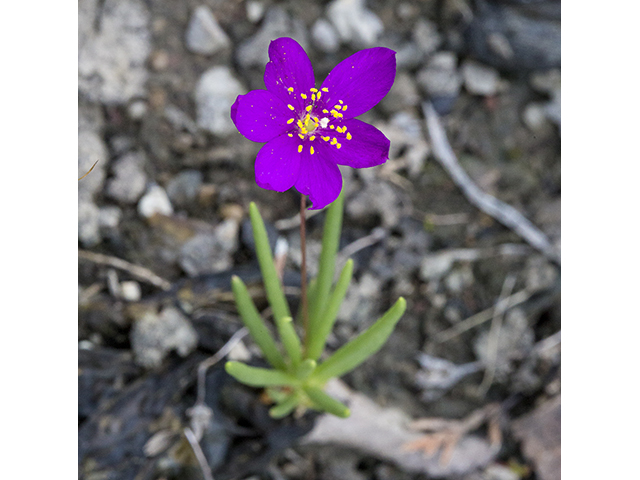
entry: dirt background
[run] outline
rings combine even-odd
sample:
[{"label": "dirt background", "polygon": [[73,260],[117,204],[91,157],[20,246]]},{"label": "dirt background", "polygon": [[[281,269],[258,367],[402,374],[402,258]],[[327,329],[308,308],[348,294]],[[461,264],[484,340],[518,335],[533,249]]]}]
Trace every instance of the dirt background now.
[{"label": "dirt background", "polygon": [[[481,438],[493,445],[493,454],[468,468],[447,460],[436,433],[451,432],[452,423],[425,437],[423,456],[438,459],[444,470],[411,471],[398,462],[349,445],[301,445],[301,438],[315,427],[317,413],[273,422],[258,391],[238,385],[216,364],[206,376],[206,404],[212,411],[200,443],[215,478],[260,479],[560,479],[560,266],[468,200],[435,158],[422,107],[429,100],[439,114],[459,163],[481,190],[514,207],[542,231],[558,251],[560,247],[560,2],[540,0],[274,1],[79,0],[79,177],[98,164],[79,184],[79,477],[89,479],[204,478],[183,431],[193,418],[187,410],[195,404],[197,364],[220,349],[241,326],[229,295],[229,275],[238,274],[259,288],[259,277],[247,222],[247,204],[256,201],[274,241],[284,237],[289,245],[285,279],[294,305],[299,278],[299,236],[295,220],[300,196],[293,190],[281,194],[260,189],[253,180],[253,162],[260,147],[238,135],[227,114],[237,94],[262,87],[269,40],[290,35],[304,46],[314,65],[318,85],[338,62],[361,48],[384,45],[397,51],[398,73],[390,94],[362,119],[380,128],[391,141],[390,160],[382,167],[357,171],[344,169],[346,201],[341,250],[355,258],[355,276],[328,347],[333,351],[369,325],[400,295],[407,297],[408,310],[382,351],[342,380],[384,409],[396,409],[408,418],[462,420],[495,404],[497,409],[461,432],[461,438]],[[308,220],[308,253],[313,274],[324,213]],[[247,337],[231,354],[257,364],[262,360]]]}]

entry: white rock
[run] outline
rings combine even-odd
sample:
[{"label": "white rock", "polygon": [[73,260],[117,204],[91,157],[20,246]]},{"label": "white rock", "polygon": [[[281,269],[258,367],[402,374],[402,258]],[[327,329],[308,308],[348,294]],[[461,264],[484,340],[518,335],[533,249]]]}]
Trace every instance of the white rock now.
[{"label": "white rock", "polygon": [[252,23],[256,23],[260,21],[264,15],[265,10],[265,6],[263,2],[257,1],[248,1],[246,5],[246,11],[248,20]]},{"label": "white rock", "polygon": [[92,201],[80,196],[78,206],[78,237],[82,244],[87,247],[91,247],[101,242],[101,238],[99,231],[99,209]]},{"label": "white rock", "polygon": [[442,43],[442,39],[435,24],[420,17],[416,22],[412,34],[413,40],[421,51],[425,54],[430,55],[436,51]]},{"label": "white rock", "polygon": [[457,71],[457,58],[454,52],[439,52],[433,56],[426,67],[418,73],[418,82],[423,89],[430,95],[436,97],[454,97],[459,93],[461,85],[461,78]]},{"label": "white rock", "polygon": [[230,109],[238,95],[245,93],[244,87],[233,75],[229,68],[224,66],[216,66],[206,71],[202,76],[196,88],[196,98],[198,118],[197,120],[200,127],[220,136],[228,135],[236,130],[230,116]]},{"label": "white rock", "polygon": [[120,292],[124,300],[135,302],[140,300],[141,296],[141,289],[139,283],[135,281],[124,281],[120,283]]},{"label": "white rock", "polygon": [[205,55],[211,55],[230,46],[230,40],[218,23],[213,13],[209,7],[205,5],[201,5],[196,8],[193,13],[186,33],[186,44],[188,49],[193,52]]},{"label": "white rock", "polygon": [[354,47],[370,47],[374,45],[383,30],[383,26],[382,22],[375,13],[365,8],[364,0],[335,0],[327,7],[327,15],[336,29],[342,40],[350,44]]},{"label": "white rock", "polygon": [[145,194],[140,200],[138,204],[138,213],[145,218],[149,218],[156,214],[166,215],[170,215],[174,212],[170,201],[164,189],[157,185],[151,185]]},{"label": "white rock", "polygon": [[328,53],[332,53],[337,51],[340,45],[340,41],[337,33],[331,24],[325,19],[321,18],[315,22],[312,28],[312,37],[315,45],[321,50]]},{"label": "white rock", "polygon": [[497,93],[499,85],[499,75],[497,70],[473,60],[466,60],[462,66],[462,74],[466,90],[470,93],[476,95],[489,96]]}]

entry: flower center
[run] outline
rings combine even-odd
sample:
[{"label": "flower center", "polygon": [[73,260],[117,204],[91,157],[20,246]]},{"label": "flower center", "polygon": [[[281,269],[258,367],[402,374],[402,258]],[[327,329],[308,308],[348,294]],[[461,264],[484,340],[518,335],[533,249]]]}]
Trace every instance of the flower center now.
[{"label": "flower center", "polygon": [[[296,125],[298,128],[298,136],[300,140],[313,142],[317,135],[324,141],[340,150],[342,146],[337,137],[342,139],[351,140],[352,136],[345,125],[339,126],[329,124],[331,120],[336,120],[339,124],[344,115],[340,111],[346,111],[347,107],[342,100],[338,100],[331,110],[323,109],[322,112],[326,116],[319,118],[311,114],[313,110],[317,100],[320,100],[322,93],[328,93],[327,87],[320,90],[311,87],[310,91],[311,103],[304,107],[305,115],[297,120]],[[293,87],[289,87],[287,90],[290,95],[295,95],[295,91]],[[304,93],[300,93],[300,97],[306,101],[310,96]],[[286,106],[293,112],[297,111],[293,105],[289,104]],[[313,155],[315,150],[313,146],[309,145],[309,151]],[[298,152],[301,153],[304,147],[301,143],[298,147]],[[292,124],[296,118],[290,118],[286,124]],[[332,130],[345,136],[333,136],[336,134],[328,130]],[[294,137],[294,132],[288,132],[288,137]],[[320,131],[316,131],[320,126]]]}]

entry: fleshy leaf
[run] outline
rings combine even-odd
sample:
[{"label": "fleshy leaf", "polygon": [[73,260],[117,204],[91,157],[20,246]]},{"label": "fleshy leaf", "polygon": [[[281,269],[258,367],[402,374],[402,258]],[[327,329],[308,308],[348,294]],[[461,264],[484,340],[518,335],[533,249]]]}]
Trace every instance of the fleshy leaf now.
[{"label": "fleshy leaf", "polygon": [[396,302],[385,314],[363,333],[340,348],[328,359],[316,368],[312,376],[313,380],[323,383],[334,377],[338,377],[352,370],[380,349],[389,337],[406,308],[406,301],[401,297]]},{"label": "fleshy leaf", "polygon": [[276,318],[276,323],[280,337],[294,369],[298,367],[302,358],[302,352],[301,343],[297,334],[294,329],[291,317],[285,317],[280,319]]},{"label": "fleshy leaf", "polygon": [[282,371],[249,366],[243,363],[234,361],[230,361],[225,364],[225,369],[227,373],[235,378],[242,383],[250,386],[257,387],[274,386],[285,385],[292,386],[300,383],[294,376]]},{"label": "fleshy leaf", "polygon": [[328,395],[321,389],[316,387],[305,385],[303,388],[305,392],[310,398],[316,409],[328,412],[341,418],[346,418],[350,416],[350,411],[348,407],[341,402]]},{"label": "fleshy leaf", "polygon": [[250,217],[256,248],[258,258],[267,296],[274,313],[275,319],[281,319],[291,316],[289,308],[276,271],[265,226],[255,203],[251,202],[249,208]]},{"label": "fleshy leaf", "polygon": [[265,357],[273,367],[280,369],[286,369],[284,360],[277,347],[269,331],[261,317],[242,280],[238,276],[233,276],[231,281],[232,289],[238,310],[244,323],[252,337],[254,341],[262,351]]},{"label": "fleshy leaf", "polygon": [[292,392],[287,398],[270,409],[269,413],[272,418],[282,418],[289,414],[299,404],[299,400],[297,392]]},{"label": "fleshy leaf", "polygon": [[353,271],[353,260],[349,259],[343,268],[335,288],[330,297],[320,317],[317,328],[309,342],[309,345],[306,357],[317,360],[320,356],[323,350],[328,336],[332,329],[351,280]]}]

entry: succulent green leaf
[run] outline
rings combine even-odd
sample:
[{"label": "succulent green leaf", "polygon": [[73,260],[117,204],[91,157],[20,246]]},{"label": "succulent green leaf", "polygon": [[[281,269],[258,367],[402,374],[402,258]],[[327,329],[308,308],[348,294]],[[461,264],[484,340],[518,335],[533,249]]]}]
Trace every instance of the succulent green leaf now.
[{"label": "succulent green leaf", "polygon": [[321,320],[318,324],[317,328],[309,339],[306,357],[316,360],[319,358],[325,346],[326,340],[334,325],[338,313],[345,296],[352,277],[354,261],[350,258],[343,268],[335,288],[328,300],[327,304],[322,315]]},{"label": "succulent green leaf", "polygon": [[308,378],[315,369],[317,364],[314,360],[310,359],[305,359],[299,366],[296,372],[296,376],[301,380]]},{"label": "succulent green leaf", "polygon": [[334,377],[338,377],[350,371],[359,365],[370,356],[377,352],[387,340],[406,308],[406,301],[401,297],[396,302],[384,315],[365,331],[339,349],[328,359],[316,368],[312,376],[313,380],[323,383]]},{"label": "succulent green leaf", "polygon": [[341,402],[328,395],[321,388],[305,385],[303,388],[305,392],[309,397],[313,404],[314,408],[327,412],[342,418],[350,417],[350,411],[348,407]]},{"label": "succulent green leaf", "polygon": [[319,267],[317,281],[314,290],[313,301],[310,305],[309,330],[308,335],[314,337],[319,325],[323,320],[321,316],[329,296],[335,269],[335,264],[341,229],[343,214],[344,192],[341,192],[337,199],[329,206],[325,220],[322,243],[322,249],[319,261]]},{"label": "succulent green leaf", "polygon": [[250,218],[252,226],[257,255],[264,282],[265,288],[269,302],[272,308],[276,319],[282,319],[291,315],[280,281],[277,274],[264,223],[255,203],[251,202],[249,208]]},{"label": "succulent green leaf", "polygon": [[291,317],[286,317],[279,319],[276,317],[276,323],[279,334],[288,356],[291,359],[292,367],[297,368],[301,361],[302,357],[302,349],[300,339],[295,331]]},{"label": "succulent green leaf", "polygon": [[269,413],[272,418],[282,418],[289,414],[299,403],[299,398],[297,392],[293,392],[284,400],[270,409]]},{"label": "succulent green leaf", "polygon": [[227,373],[235,378],[242,383],[255,387],[260,387],[282,385],[287,385],[291,386],[300,383],[294,376],[282,371],[249,366],[240,362],[230,361],[225,364],[225,369]]},{"label": "succulent green leaf", "polygon": [[286,367],[284,359],[279,351],[271,334],[260,315],[245,285],[239,277],[233,276],[231,281],[232,289],[238,310],[243,321],[254,341],[262,351],[266,359],[273,367],[284,370]]}]

